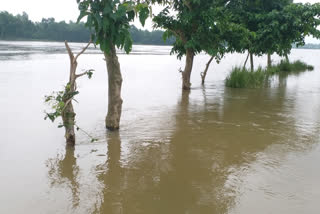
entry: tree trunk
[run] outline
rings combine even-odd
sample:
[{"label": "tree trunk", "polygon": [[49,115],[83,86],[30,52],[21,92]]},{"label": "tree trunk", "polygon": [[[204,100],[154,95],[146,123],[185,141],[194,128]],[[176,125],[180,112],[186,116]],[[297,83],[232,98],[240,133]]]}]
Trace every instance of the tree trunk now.
[{"label": "tree trunk", "polygon": [[207,74],[207,72],[212,61],[213,61],[214,57],[212,56],[206,65],[206,67],[204,71],[204,72],[201,73],[202,83],[202,85],[204,85],[206,76]]},{"label": "tree trunk", "polygon": [[289,59],[288,54],[285,54],[286,63],[287,62],[289,62]]},{"label": "tree trunk", "polygon": [[246,65],[249,58],[250,53],[248,51],[248,54],[246,58],[245,62],[243,66],[243,71],[246,67]]},{"label": "tree trunk", "polygon": [[66,106],[62,114],[63,126],[64,124],[65,130],[65,137],[67,145],[72,146],[76,145],[75,144],[75,130],[74,132],[75,116],[76,115],[74,112],[73,106],[71,102],[69,102]]},{"label": "tree trunk", "polygon": [[267,66],[270,68],[272,65],[271,55],[272,54],[268,53],[267,58]]},{"label": "tree trunk", "polygon": [[82,51],[75,56],[74,55],[67,42],[68,41],[65,41],[65,45],[69,55],[70,61],[70,66],[69,81],[65,89],[63,102],[65,103],[64,109],[62,110],[61,115],[63,121],[63,125],[65,128],[65,137],[67,145],[73,147],[75,144],[75,133],[74,129],[75,123],[75,118],[76,114],[75,114],[72,102],[73,96],[73,95],[76,91],[76,79],[81,76],[87,74],[87,71],[81,74],[77,75],[76,73],[78,62],[77,64],[77,59],[89,46],[91,42],[91,41],[88,43],[86,47],[82,49]]},{"label": "tree trunk", "polygon": [[116,54],[116,50],[114,45],[113,44],[109,54],[105,53],[106,62],[107,66],[108,74],[108,112],[106,118],[106,128],[110,130],[115,130],[119,129],[121,114],[122,108],[122,104],[123,102],[121,96],[122,77],[121,73],[120,66],[117,55]]},{"label": "tree trunk", "polygon": [[191,49],[187,49],[186,56],[186,62],[184,71],[182,73],[182,78],[183,82],[182,87],[184,90],[190,90],[191,86],[190,79],[193,65],[194,55],[193,51]]},{"label": "tree trunk", "polygon": [[254,54],[250,53],[250,57],[251,69],[252,73],[254,70],[254,64],[253,59],[253,55]]},{"label": "tree trunk", "polygon": [[[63,109],[61,117],[62,115],[63,124],[65,128],[65,136],[66,142],[68,146],[74,146],[75,144],[75,133],[74,129],[75,121],[75,114],[72,102],[72,99],[69,98],[69,96],[65,96],[65,98],[63,101],[65,104],[64,111]],[[77,65],[78,65],[70,48],[67,42],[65,40],[65,44],[69,54],[70,60],[70,64],[69,81],[65,89],[64,95],[73,94],[76,90],[76,73]]]}]

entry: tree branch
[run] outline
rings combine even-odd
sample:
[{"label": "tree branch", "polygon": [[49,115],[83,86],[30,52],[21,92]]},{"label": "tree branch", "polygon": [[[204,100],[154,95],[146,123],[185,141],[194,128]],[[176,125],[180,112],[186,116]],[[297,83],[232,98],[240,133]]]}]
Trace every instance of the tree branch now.
[{"label": "tree branch", "polygon": [[88,74],[88,71],[86,71],[80,74],[76,75],[76,78],[78,78],[87,74]]},{"label": "tree branch", "polygon": [[70,47],[69,46],[67,41],[65,39],[65,46],[68,52],[69,58],[70,56],[70,61],[72,62],[74,58],[74,56]]},{"label": "tree branch", "polygon": [[187,6],[190,11],[192,10],[192,8],[190,4],[191,3],[187,1],[189,0],[183,0],[183,3]]},{"label": "tree branch", "polygon": [[74,59],[74,62],[76,62],[78,57],[86,51],[86,50],[90,45],[92,41],[90,40],[88,44],[84,47],[80,53],[78,53]]},{"label": "tree branch", "polygon": [[75,76],[75,78],[76,78],[89,74],[89,72],[91,72],[95,70],[91,69],[89,70],[88,70]]}]

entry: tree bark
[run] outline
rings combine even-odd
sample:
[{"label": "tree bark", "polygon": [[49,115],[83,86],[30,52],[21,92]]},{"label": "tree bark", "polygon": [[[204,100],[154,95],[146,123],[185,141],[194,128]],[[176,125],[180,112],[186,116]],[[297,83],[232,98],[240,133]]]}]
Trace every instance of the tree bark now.
[{"label": "tree bark", "polygon": [[182,73],[182,78],[183,82],[182,86],[183,90],[190,90],[191,86],[190,80],[193,64],[194,57],[194,53],[193,53],[192,49],[187,49],[186,54],[186,62],[184,71]]},{"label": "tree bark", "polygon": [[271,55],[272,54],[268,53],[267,58],[267,66],[270,68],[272,65]]},{"label": "tree bark", "polygon": [[75,144],[75,132],[74,128],[75,122],[75,117],[76,115],[73,108],[72,102],[69,102],[65,107],[64,111],[62,112],[62,116],[63,124],[65,128],[65,136],[66,142],[68,146],[74,146]]},{"label": "tree bark", "polygon": [[245,62],[243,66],[243,71],[246,67],[246,65],[250,55],[249,51],[248,54],[246,58]]},{"label": "tree bark", "polygon": [[207,72],[212,61],[213,61],[214,57],[212,56],[206,65],[206,67],[204,71],[205,72],[203,72],[200,74],[202,79],[202,85],[204,85],[207,73]]},{"label": "tree bark", "polygon": [[252,73],[254,70],[254,64],[253,59],[253,55],[254,54],[250,53],[250,57],[251,69]]},{"label": "tree bark", "polygon": [[286,63],[287,62],[289,62],[289,59],[288,54],[285,54]]},{"label": "tree bark", "polygon": [[123,101],[121,97],[122,76],[121,73],[120,66],[117,55],[116,54],[116,50],[114,45],[111,45],[112,49],[111,47],[110,53],[104,53],[105,57],[107,66],[108,74],[108,112],[106,118],[106,128],[110,130],[118,130],[120,126],[120,121],[122,109],[122,105]]}]

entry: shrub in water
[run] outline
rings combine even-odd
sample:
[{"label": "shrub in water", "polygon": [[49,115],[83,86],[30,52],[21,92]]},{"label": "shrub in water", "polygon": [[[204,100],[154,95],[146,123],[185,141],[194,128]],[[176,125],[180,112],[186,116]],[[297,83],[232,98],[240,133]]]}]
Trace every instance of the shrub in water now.
[{"label": "shrub in water", "polygon": [[252,72],[245,68],[243,68],[235,67],[230,74],[226,79],[226,85],[227,87],[238,88],[257,88],[262,86],[266,78],[266,74],[262,68],[260,66],[257,71]]}]

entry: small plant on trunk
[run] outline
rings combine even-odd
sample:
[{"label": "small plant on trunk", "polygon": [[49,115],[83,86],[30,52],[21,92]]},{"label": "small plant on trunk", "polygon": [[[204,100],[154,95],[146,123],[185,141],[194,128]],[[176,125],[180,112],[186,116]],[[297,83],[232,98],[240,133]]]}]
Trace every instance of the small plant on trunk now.
[{"label": "small plant on trunk", "polygon": [[73,107],[73,101],[75,101],[75,96],[79,94],[76,83],[77,78],[82,76],[87,75],[89,79],[92,77],[93,71],[92,69],[86,71],[80,74],[76,74],[77,64],[78,66],[77,60],[80,55],[84,53],[91,43],[90,41],[85,48],[83,48],[81,52],[74,56],[66,40],[65,44],[70,60],[70,67],[69,80],[68,82],[62,91],[55,92],[51,95],[45,97],[45,102],[49,104],[53,111],[51,112],[45,112],[45,119],[49,119],[53,122],[60,117],[62,118],[62,123],[58,125],[58,129],[59,128],[65,127],[65,136],[67,145],[74,146],[75,144],[75,128],[82,131],[91,138],[92,142],[97,140],[90,135],[78,126],[75,119],[76,114]]}]

